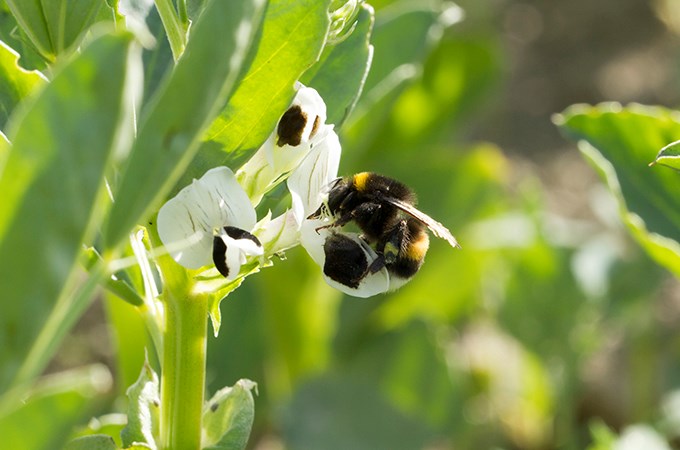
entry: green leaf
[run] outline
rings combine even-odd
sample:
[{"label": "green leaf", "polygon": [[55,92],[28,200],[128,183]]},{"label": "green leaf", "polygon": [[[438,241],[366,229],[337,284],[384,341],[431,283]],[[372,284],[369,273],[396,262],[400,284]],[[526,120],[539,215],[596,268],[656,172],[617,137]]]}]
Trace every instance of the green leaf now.
[{"label": "green leaf", "polygon": [[650,165],[651,166],[658,164],[664,166],[672,168],[676,170],[680,170],[680,141],[676,141],[670,144],[669,144],[659,151],[655,159]]},{"label": "green leaf", "polygon": [[460,8],[449,2],[442,1],[416,2],[409,0],[403,0],[391,4],[379,12],[371,38],[373,46],[377,49],[372,61],[371,68],[364,85],[362,95],[353,114],[345,127],[345,144],[356,152],[365,150],[360,146],[365,146],[382,128],[393,108],[394,103],[407,84],[415,79],[421,74],[425,60],[433,47],[440,39],[444,30],[459,20],[461,15]]},{"label": "green leaf", "polygon": [[554,120],[570,138],[579,141],[579,149],[596,169],[618,201],[621,216],[633,235],[657,262],[680,276],[680,197],[676,194],[680,181],[680,172],[658,165],[649,168],[649,161],[653,160],[658,150],[680,136],[680,117],[677,112],[658,107],[648,107],[633,105],[623,108],[617,104],[604,104],[593,107],[581,105],[572,106]]},{"label": "green leaf", "polygon": [[70,437],[71,431],[74,426],[91,415],[104,393],[110,389],[112,384],[111,374],[101,364],[84,368],[47,376],[39,380],[29,393],[28,397],[19,402],[9,411],[3,409],[0,413],[0,434],[3,448],[29,450],[49,450],[60,448]]},{"label": "green leaf", "polygon": [[254,402],[252,390],[257,388],[256,383],[246,379],[241,379],[232,387],[227,387],[220,390],[206,403],[203,414],[202,423],[203,432],[202,439],[202,448],[210,450],[240,450],[245,448],[249,437],[254,418]]},{"label": "green leaf", "polygon": [[19,55],[5,43],[0,41],[0,128],[4,128],[7,121],[11,113],[19,102],[26,97],[38,87],[43,85],[45,81],[45,77],[39,72],[35,71],[28,71],[20,67],[18,63]]},{"label": "green leaf", "polygon": [[360,95],[370,67],[373,53],[373,47],[369,42],[374,22],[374,10],[369,4],[363,4],[358,14],[356,27],[347,38],[339,44],[326,47],[318,63],[305,73],[301,81],[305,84],[316,89],[324,100],[327,107],[327,122],[339,126],[352,111]]},{"label": "green leaf", "polygon": [[64,448],[64,450],[116,450],[118,449],[112,437],[107,435],[103,435],[95,435],[80,437],[69,442]]},{"label": "green leaf", "polygon": [[13,256],[0,259],[0,288],[5,299],[0,316],[0,391],[15,375],[21,362],[26,359],[19,379],[26,380],[36,375],[47,361],[63,335],[75,321],[87,304],[87,296],[78,304],[70,297],[76,287],[78,255],[98,225],[105,203],[104,175],[114,154],[126,146],[125,136],[132,136],[132,94],[141,69],[138,49],[129,33],[106,34],[94,41],[75,59],[56,73],[52,82],[24,108],[10,120],[8,136],[13,143],[0,178],[0,254]]},{"label": "green leaf", "polygon": [[101,7],[105,4],[104,0],[5,0],[19,24],[43,57],[49,60],[53,60],[60,54],[75,44],[82,35],[94,22]]},{"label": "green leaf", "polygon": [[156,437],[158,436],[160,407],[159,386],[159,382],[158,377],[149,364],[145,362],[139,377],[137,381],[127,390],[128,403],[128,424],[121,432],[121,436],[123,447],[127,448],[134,444],[146,444],[155,449],[156,447]]},{"label": "green leaf", "polygon": [[151,102],[140,123],[138,136],[116,193],[116,198],[105,234],[105,242],[109,248],[116,246],[128,235],[129,231],[160,203],[184,171],[198,149],[199,139],[204,129],[228,100],[238,80],[239,73],[262,16],[263,0],[231,2],[212,0],[194,25],[186,48],[166,83]]},{"label": "green leaf", "polygon": [[252,62],[241,83],[226,107],[208,130],[206,140],[219,143],[223,150],[229,153],[228,160],[232,162],[260,146],[275,128],[277,122],[289,104],[294,94],[294,84],[306,69],[316,62],[322,49],[329,25],[328,8],[329,0],[303,0],[292,2],[285,0],[271,0],[268,4],[258,46],[253,47]]}]

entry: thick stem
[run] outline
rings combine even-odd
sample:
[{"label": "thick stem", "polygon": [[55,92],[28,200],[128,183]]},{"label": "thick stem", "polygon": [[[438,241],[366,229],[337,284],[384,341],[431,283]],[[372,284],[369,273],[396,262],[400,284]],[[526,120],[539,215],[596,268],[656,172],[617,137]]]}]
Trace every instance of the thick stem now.
[{"label": "thick stem", "polygon": [[166,32],[173,56],[174,60],[177,61],[182,53],[186,43],[186,35],[184,27],[181,24],[174,6],[171,0],[155,0],[156,7]]},{"label": "thick stem", "polygon": [[160,446],[161,450],[200,450],[201,434],[201,422],[204,397],[206,364],[207,322],[208,313],[207,300],[204,296],[175,296],[179,293],[167,287],[164,293],[165,301],[165,323],[163,352],[162,356]]}]

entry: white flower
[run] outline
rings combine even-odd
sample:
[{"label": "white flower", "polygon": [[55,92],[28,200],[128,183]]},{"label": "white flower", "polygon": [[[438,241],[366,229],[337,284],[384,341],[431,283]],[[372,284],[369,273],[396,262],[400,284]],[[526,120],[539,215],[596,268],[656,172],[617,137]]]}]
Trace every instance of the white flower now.
[{"label": "white flower", "polygon": [[[292,198],[292,209],[294,218],[300,229],[300,242],[310,256],[322,269],[325,281],[331,286],[349,295],[359,297],[367,297],[386,292],[390,287],[390,279],[388,271],[384,266],[374,272],[369,269],[380,257],[357,233],[351,233],[328,227],[334,221],[330,215],[322,213],[317,219],[307,219],[310,215],[316,212],[322,206],[328,191],[328,187],[337,176],[341,147],[335,131],[328,130],[323,139],[315,145],[298,167],[292,172],[287,182]],[[355,275],[355,283],[342,283],[330,277],[326,272],[333,272],[330,266],[339,267],[341,271]],[[331,258],[327,258],[329,250],[334,252]]]},{"label": "white flower", "polygon": [[265,194],[283,180],[288,173],[296,167],[309,152],[313,145],[325,133],[329,126],[325,124],[326,118],[326,106],[316,90],[302,85],[298,83],[298,90],[289,108],[280,119],[276,129],[262,146],[236,173],[237,179],[250,198],[253,205],[257,205]]},{"label": "white flower", "polygon": [[231,170],[226,167],[217,167],[206,172],[202,177],[180,191],[177,195],[162,206],[158,214],[157,225],[160,238],[173,258],[185,268],[196,269],[214,263],[220,273],[230,281],[238,276],[241,265],[246,261],[246,256],[261,256],[263,252],[262,246],[257,238],[250,233],[256,223],[256,213],[248,197],[236,180]]}]

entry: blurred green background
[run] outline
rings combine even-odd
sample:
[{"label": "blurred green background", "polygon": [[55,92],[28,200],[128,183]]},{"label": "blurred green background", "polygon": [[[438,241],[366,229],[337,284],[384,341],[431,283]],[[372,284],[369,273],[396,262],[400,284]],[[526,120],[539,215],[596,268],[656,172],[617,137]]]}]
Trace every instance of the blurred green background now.
[{"label": "blurred green background", "polygon": [[[680,99],[680,23],[672,0],[575,0],[568,2],[498,0],[457,2],[464,12],[441,1],[377,1],[369,2],[376,10],[373,66],[357,109],[339,128],[343,145],[342,174],[370,170],[402,180],[418,193],[420,208],[448,226],[460,241],[463,250],[454,250],[435,238],[419,276],[397,293],[364,300],[344,297],[324,284],[318,269],[300,247],[287,253],[287,259],[251,278],[221,304],[223,322],[219,337],[209,341],[208,394],[243,377],[257,381],[256,422],[249,446],[254,449],[604,449],[613,435],[633,424],[648,424],[672,442],[679,435],[680,339],[680,289],[676,280],[655,264],[633,242],[619,222],[616,205],[572,143],[561,137],[550,116],[574,103],[610,100],[675,106]],[[139,343],[147,337],[133,307],[114,298],[102,298],[88,311],[51,365],[54,371],[98,360],[107,364],[115,373],[114,409],[121,408],[119,397],[137,377],[144,355]]]}]

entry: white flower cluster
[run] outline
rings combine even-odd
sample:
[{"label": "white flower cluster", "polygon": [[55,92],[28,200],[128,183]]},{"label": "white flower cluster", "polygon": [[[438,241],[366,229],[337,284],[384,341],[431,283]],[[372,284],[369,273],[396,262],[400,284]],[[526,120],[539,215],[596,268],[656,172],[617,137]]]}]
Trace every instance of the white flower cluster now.
[{"label": "white flower cluster", "polygon": [[[243,264],[250,259],[263,259],[301,243],[316,263],[323,268],[325,261],[324,245],[329,237],[340,233],[324,227],[333,221],[329,215],[322,215],[312,219],[307,218],[322,207],[329,186],[337,177],[341,151],[339,139],[331,124],[326,124],[326,105],[314,89],[299,85],[295,98],[272,134],[257,152],[235,174],[227,167],[213,168],[187,186],[160,208],[157,221],[159,236],[175,261],[190,270],[212,265],[229,281],[238,278]],[[255,209],[265,194],[286,178],[292,201],[291,209],[273,219],[270,213],[258,223]],[[388,290],[390,277],[384,268],[366,277],[358,287],[349,287],[334,281],[324,275],[329,284],[351,295],[366,297]],[[342,232],[343,236],[365,249],[367,261],[374,261],[378,256],[357,234]]]}]

